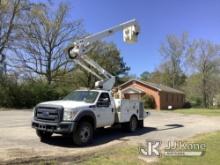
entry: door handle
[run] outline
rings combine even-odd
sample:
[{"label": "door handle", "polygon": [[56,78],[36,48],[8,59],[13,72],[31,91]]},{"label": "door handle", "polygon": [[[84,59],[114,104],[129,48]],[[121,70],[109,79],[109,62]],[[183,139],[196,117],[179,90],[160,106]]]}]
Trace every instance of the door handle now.
[{"label": "door handle", "polygon": [[114,109],[112,107],[112,112],[114,112]]}]

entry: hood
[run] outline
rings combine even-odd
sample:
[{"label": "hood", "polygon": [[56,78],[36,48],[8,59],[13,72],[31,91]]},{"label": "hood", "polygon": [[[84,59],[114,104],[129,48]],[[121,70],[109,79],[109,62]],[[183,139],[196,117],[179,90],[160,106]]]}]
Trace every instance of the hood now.
[{"label": "hood", "polygon": [[50,101],[41,103],[38,105],[59,105],[64,107],[65,108],[74,108],[89,107],[91,104],[92,106],[92,103],[80,102],[76,101],[64,100],[60,100],[58,101]]}]

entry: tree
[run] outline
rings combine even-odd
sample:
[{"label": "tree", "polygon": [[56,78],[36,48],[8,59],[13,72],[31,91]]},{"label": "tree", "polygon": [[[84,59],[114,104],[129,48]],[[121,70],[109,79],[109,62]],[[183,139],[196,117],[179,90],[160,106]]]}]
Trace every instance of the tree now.
[{"label": "tree", "polygon": [[184,82],[182,78],[184,77],[181,65],[183,63],[183,59],[185,55],[187,48],[186,50],[187,44],[187,38],[188,38],[186,33],[183,33],[181,37],[178,37],[174,35],[168,35],[166,38],[166,43],[161,44],[160,53],[165,57],[165,61],[161,66],[163,70],[164,75],[168,77],[165,78],[170,82],[167,82],[167,85],[172,86],[170,87],[176,88],[180,87]]},{"label": "tree", "polygon": [[24,18],[26,23],[20,30],[17,34],[20,40],[16,44],[17,47],[14,49],[15,55],[12,60],[13,60],[12,66],[15,66],[16,69],[25,73],[30,73],[30,75],[39,76],[45,77],[49,85],[57,76],[65,74],[72,71],[73,67],[67,55],[64,50],[70,42],[77,38],[82,34],[81,25],[81,21],[73,21],[68,20],[68,8],[67,4],[60,3],[55,13],[47,6],[44,4],[33,4],[31,10],[25,18]]},{"label": "tree", "polygon": [[186,100],[188,100],[191,104],[194,107],[198,107],[202,106],[202,100],[201,83],[200,78],[201,78],[200,74],[193,74],[187,77],[184,87],[183,88],[183,89],[186,95]]},{"label": "tree", "polygon": [[[168,65],[167,67],[167,63],[164,63],[160,65],[159,68],[152,72],[151,73],[146,71],[144,72],[140,75],[140,79],[144,81],[147,81],[159,84],[167,85],[168,86],[172,86],[172,81],[170,81],[170,75],[172,74],[169,67]],[[181,87],[185,81],[186,77],[187,76],[183,73],[181,74],[179,74],[178,77],[176,84],[178,84],[178,87],[175,88],[181,88]]]},{"label": "tree", "polygon": [[0,0],[0,65],[2,65],[1,67],[5,68],[3,65],[5,65],[6,54],[8,49],[13,45],[15,39],[16,41],[16,38],[17,40],[15,31],[16,31],[18,27],[19,26],[17,25],[22,23],[22,19],[23,12],[29,9],[29,5],[27,1],[25,0]]},{"label": "tree", "polygon": [[143,81],[148,81],[150,79],[151,75],[151,73],[147,71],[145,71],[140,75],[140,79]]},{"label": "tree", "polygon": [[[180,89],[183,84],[184,84],[186,77],[186,76],[181,69],[180,69],[177,74],[177,71],[174,77],[173,73],[174,75],[172,67],[169,66],[172,66],[171,62],[166,62],[164,63],[163,63],[159,66],[157,75],[159,76],[160,74],[160,80],[161,84],[162,84],[175,88]],[[174,80],[175,77],[175,82]]]},{"label": "tree", "polygon": [[212,106],[213,99],[217,92],[219,87],[219,74],[220,58],[219,56],[220,46],[209,41],[201,40],[194,40],[190,46],[189,50],[188,51],[188,66],[190,66],[191,67],[193,72],[197,74],[199,83],[196,85],[199,86],[199,87],[197,92],[201,93],[203,106],[206,107]]},{"label": "tree", "polygon": [[[127,74],[130,69],[126,64],[123,59],[124,58],[120,56],[120,53],[115,44],[111,43],[110,44],[102,42],[97,42],[94,46],[92,50],[88,54],[91,59],[95,60],[98,64],[104,68],[110,73],[114,76],[116,76],[117,80],[119,80],[121,76],[123,76]],[[94,81],[97,81],[92,78],[90,72],[89,74],[87,73],[89,80],[88,78],[88,83],[90,83],[90,87],[94,85]]]}]

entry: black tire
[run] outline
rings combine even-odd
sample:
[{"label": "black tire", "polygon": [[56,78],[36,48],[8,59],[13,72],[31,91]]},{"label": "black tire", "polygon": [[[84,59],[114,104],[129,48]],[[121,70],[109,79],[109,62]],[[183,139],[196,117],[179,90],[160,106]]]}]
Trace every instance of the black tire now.
[{"label": "black tire", "polygon": [[144,128],[144,121],[143,120],[139,120],[138,123],[138,127],[140,128]]},{"label": "black tire", "polygon": [[48,132],[40,130],[36,130],[36,134],[40,137],[41,141],[46,140],[48,140],[50,137],[51,139],[51,137],[53,133],[52,132]]},{"label": "black tire", "polygon": [[129,132],[135,132],[138,127],[138,121],[136,117],[134,116],[132,116],[129,123],[128,122],[128,127],[127,127]]},{"label": "black tire", "polygon": [[93,135],[94,131],[92,124],[88,122],[80,122],[75,132],[73,132],[73,140],[74,144],[76,144],[78,146],[83,146],[87,145],[91,143],[93,139]]}]

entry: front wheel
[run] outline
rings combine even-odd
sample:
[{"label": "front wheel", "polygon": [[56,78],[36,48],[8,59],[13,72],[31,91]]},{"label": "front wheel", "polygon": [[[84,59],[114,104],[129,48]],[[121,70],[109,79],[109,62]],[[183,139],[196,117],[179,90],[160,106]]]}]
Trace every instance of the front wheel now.
[{"label": "front wheel", "polygon": [[84,146],[92,142],[93,138],[93,133],[94,131],[92,125],[88,122],[82,122],[80,123],[79,124],[79,125],[77,129],[73,134],[73,141],[76,145],[80,146]]},{"label": "front wheel", "polygon": [[36,134],[39,136],[42,141],[44,140],[48,140],[52,135],[53,133],[52,132],[48,132],[40,130],[36,130]]}]

